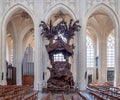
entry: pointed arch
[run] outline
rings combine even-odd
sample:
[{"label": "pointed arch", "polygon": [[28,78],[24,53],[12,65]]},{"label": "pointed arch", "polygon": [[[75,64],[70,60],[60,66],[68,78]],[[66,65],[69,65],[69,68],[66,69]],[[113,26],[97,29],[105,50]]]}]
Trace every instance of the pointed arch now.
[{"label": "pointed arch", "polygon": [[[1,34],[2,32],[2,39],[5,39],[6,35],[6,31],[7,25],[9,21],[13,14],[14,14],[20,9],[21,9],[28,13],[28,14],[31,18],[33,22],[33,26],[32,27],[36,26],[35,25],[35,21],[36,23],[35,18],[35,17],[32,11],[28,9],[30,8],[26,7],[23,5],[19,3],[18,3],[16,4],[15,4],[12,6],[7,10],[5,12],[3,15],[2,19],[2,23],[1,27],[2,31]],[[16,34],[14,34],[14,40],[18,39],[17,38]],[[4,41],[4,44],[6,44],[6,41]],[[24,32],[24,29],[21,31]],[[29,26],[28,25],[28,27],[29,27]]]},{"label": "pointed arch", "polygon": [[43,20],[47,22],[47,21],[53,13],[57,12],[62,9],[63,10],[66,12],[68,12],[68,13],[73,19],[74,20],[78,19],[77,18],[73,11],[67,6],[61,3],[60,3],[58,4],[57,4],[51,7],[46,13],[43,18],[45,18]]},{"label": "pointed arch", "polygon": [[91,6],[91,10],[90,8],[86,14],[86,26],[88,21],[88,20],[91,15],[96,11],[100,9],[101,10],[102,10],[109,15],[113,23],[113,24],[115,27],[118,26],[118,21],[119,23],[118,17],[116,13],[112,8],[107,5],[103,3],[101,3],[99,4],[92,7]]},{"label": "pointed arch", "polygon": [[9,20],[13,14],[19,10],[20,9],[22,9],[29,14],[29,15],[32,19],[35,26],[35,17],[32,11],[30,10],[28,9],[30,8],[28,8],[23,5],[19,3],[16,4],[12,6],[7,10],[5,12],[3,15],[2,22],[2,27],[5,27],[5,29],[7,25],[9,21]]},{"label": "pointed arch", "polygon": [[[34,15],[31,10],[28,9],[30,8],[23,6],[25,5],[23,5],[19,3],[16,4],[15,4],[5,11],[2,17],[1,28],[1,39],[2,43],[1,44],[2,50],[0,50],[4,53],[1,54],[2,58],[1,60],[1,64],[3,67],[2,68],[2,72],[6,73],[6,66],[5,68],[6,64],[6,34],[7,26],[10,20],[10,19],[14,13],[15,14],[18,10],[19,12],[19,9],[21,9],[28,13],[32,20],[35,27],[35,21],[36,23]],[[19,71],[21,72],[17,73],[16,77],[17,81],[16,80],[17,84],[21,85],[22,84],[22,80],[21,76],[22,78],[21,74],[22,75],[21,73],[23,72]],[[17,71],[18,71],[21,70],[20,64],[17,65],[20,67],[17,67]],[[21,63],[22,61],[21,56],[19,60]],[[4,80],[4,81],[4,84],[8,83],[5,81],[7,80]],[[6,78],[6,76],[4,76],[4,79],[7,79]],[[18,37],[15,36],[16,40]],[[20,51],[21,52],[20,49],[22,48],[20,47],[19,51],[18,52]],[[17,49],[16,46],[15,49]],[[21,45],[21,43],[19,44]]]}]

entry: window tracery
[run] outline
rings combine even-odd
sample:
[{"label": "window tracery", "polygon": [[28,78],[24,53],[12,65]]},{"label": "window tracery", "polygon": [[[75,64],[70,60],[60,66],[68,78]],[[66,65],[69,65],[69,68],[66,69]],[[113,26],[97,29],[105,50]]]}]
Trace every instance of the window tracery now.
[{"label": "window tracery", "polygon": [[107,67],[114,67],[115,65],[115,39],[111,34],[108,36],[107,43]]},{"label": "window tracery", "polygon": [[90,37],[88,36],[87,35],[86,39],[87,53],[87,67],[94,67],[94,48],[93,43]]}]

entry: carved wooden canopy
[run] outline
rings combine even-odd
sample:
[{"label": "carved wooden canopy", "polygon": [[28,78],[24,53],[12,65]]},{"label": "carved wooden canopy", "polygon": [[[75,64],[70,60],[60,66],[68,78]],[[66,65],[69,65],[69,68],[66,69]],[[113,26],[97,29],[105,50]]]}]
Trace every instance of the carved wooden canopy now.
[{"label": "carved wooden canopy", "polygon": [[41,21],[41,24],[38,26],[42,27],[41,35],[46,38],[51,42],[49,43],[54,43],[54,40],[57,40],[62,39],[65,43],[64,39],[65,41],[65,38],[68,44],[71,38],[72,39],[75,34],[75,32],[78,32],[80,30],[81,26],[79,25],[79,21],[78,20],[74,22],[73,22],[72,18],[69,23],[70,24],[67,23],[63,20],[55,26],[54,27],[51,20],[48,26],[44,21]]},{"label": "carved wooden canopy", "polygon": [[[51,62],[52,68],[48,67],[47,67],[50,72],[50,77],[47,82],[47,89],[50,90],[64,90],[64,91],[68,89],[74,89],[74,82],[72,72],[70,71],[71,65],[69,63],[68,58],[73,55],[73,51],[74,47],[73,43],[72,45],[69,44],[70,40],[71,39],[72,39],[75,34],[76,31],[77,33],[80,29],[80,25],[78,25],[79,21],[75,21],[74,24],[72,20],[71,19],[68,25],[63,19],[62,21],[55,26],[52,25],[52,20],[48,26],[44,21],[41,21],[40,27],[42,27],[41,35],[49,40],[49,44],[45,46],[49,55],[49,58]],[[54,58],[57,58],[56,55],[58,56],[60,53],[62,56],[62,60],[57,60]]]}]

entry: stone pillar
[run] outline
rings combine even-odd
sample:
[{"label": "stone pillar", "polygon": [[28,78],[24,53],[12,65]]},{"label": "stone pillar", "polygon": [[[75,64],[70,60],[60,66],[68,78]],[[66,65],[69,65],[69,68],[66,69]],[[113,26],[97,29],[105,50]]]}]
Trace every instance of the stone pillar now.
[{"label": "stone pillar", "polygon": [[14,54],[13,54],[15,58],[14,61],[14,67],[16,67],[16,84],[18,85],[22,85],[22,41],[20,39],[16,39],[14,42],[14,48],[13,46],[14,50]]},{"label": "stone pillar", "polygon": [[99,38],[99,59],[98,72],[99,73],[98,76],[98,81],[101,82],[106,82],[107,80],[107,39],[104,37],[106,36]]},{"label": "stone pillar", "polygon": [[77,35],[77,43],[76,48],[77,46],[76,55],[77,55],[76,58],[76,77],[77,85],[80,90],[85,90],[86,88],[87,75],[86,60],[86,27],[85,22],[86,24],[85,14],[86,2],[82,0],[78,0],[77,2],[77,6],[76,6],[79,10],[77,11],[78,15],[77,15],[79,18],[80,23],[81,27],[82,27],[80,31]]},{"label": "stone pillar", "polygon": [[77,50],[78,48],[77,53],[77,63],[76,61],[77,65],[77,73],[76,71],[77,75],[77,82],[79,86],[80,90],[85,90],[86,88],[87,73],[85,72],[87,72],[86,63],[86,41],[85,30],[83,26],[82,27],[81,31],[78,35],[78,43],[77,46],[78,46]]},{"label": "stone pillar", "polygon": [[[48,54],[45,46],[46,44],[45,45],[46,41],[45,43],[45,38],[42,37],[42,42],[43,40],[42,45],[42,49],[43,47],[42,52],[42,64],[43,62],[42,69],[42,76],[43,82],[43,86],[46,86],[46,83],[48,79],[47,78],[47,69],[48,71],[47,67],[49,66],[49,67],[51,66],[46,64],[49,63],[46,61],[49,61],[49,57],[47,56]],[[39,35],[40,35],[40,34],[39,33]]]},{"label": "stone pillar", "polygon": [[[0,25],[0,85],[2,85],[2,76],[1,78],[2,74],[2,41],[1,34],[2,36],[1,28],[1,24]],[[1,21],[0,19],[0,24],[1,22]]]},{"label": "stone pillar", "polygon": [[[44,9],[44,0],[34,0],[34,15],[35,13],[34,17],[35,15],[34,26],[34,33],[35,41],[34,39],[35,48],[35,52],[34,59],[35,57],[34,62],[34,89],[37,90],[41,91],[42,89],[43,80],[42,77],[43,73],[43,69],[44,65],[43,67],[42,55],[43,51],[42,51],[43,49],[42,44],[43,46],[42,36],[40,34],[41,29],[39,27],[40,21],[44,19],[44,17],[43,17],[45,13],[43,13]],[[39,100],[41,100],[43,96],[43,94],[41,93],[39,93]]]},{"label": "stone pillar", "polygon": [[93,44],[94,46],[94,62],[93,75],[93,80],[91,81],[96,82],[97,81],[96,76],[96,68],[99,66],[96,66],[96,57],[98,56],[97,53],[97,40],[93,42],[95,43]]},{"label": "stone pillar", "polygon": [[6,31],[5,27],[2,27],[2,33],[1,38],[2,36],[1,41],[2,39],[1,44],[2,42],[1,47],[2,47],[1,50],[2,50],[1,54],[2,52],[1,57],[2,57],[1,60],[1,67],[2,65],[1,72],[2,72],[1,75],[1,79],[2,85],[6,85],[7,84],[6,77]]},{"label": "stone pillar", "polygon": [[[6,52],[5,47],[5,43],[6,37],[5,39],[6,34],[5,27],[2,26],[3,18],[3,13],[4,7],[3,9],[4,5],[3,7],[4,3],[4,1],[2,0],[0,2],[0,85],[5,84],[6,84],[6,59],[5,61],[6,56],[4,54],[6,53],[5,50]],[[2,73],[4,73],[3,76],[3,80],[2,77]],[[4,48],[3,49],[3,47],[4,47]]]},{"label": "stone pillar", "polygon": [[42,89],[42,84],[43,80],[42,77],[43,73],[43,69],[42,66],[43,68],[42,56],[42,52],[43,48],[42,43],[43,45],[42,41],[43,43],[42,38],[42,36],[40,34],[41,29],[39,28],[39,24],[37,24],[36,23],[34,32],[35,38],[35,57],[34,61],[35,59],[34,64],[34,89],[37,90],[41,91]]},{"label": "stone pillar", "polygon": [[119,86],[120,84],[120,36],[119,31],[120,33],[120,28],[116,27],[115,32],[115,70],[114,74],[115,72],[114,77],[114,86]]}]

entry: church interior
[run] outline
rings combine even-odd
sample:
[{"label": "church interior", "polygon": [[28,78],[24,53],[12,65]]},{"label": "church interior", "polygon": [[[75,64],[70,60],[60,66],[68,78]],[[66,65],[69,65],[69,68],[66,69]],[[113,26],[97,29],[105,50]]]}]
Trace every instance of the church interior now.
[{"label": "church interior", "polygon": [[120,8],[120,0],[0,0],[0,100],[120,100],[120,35]]}]

